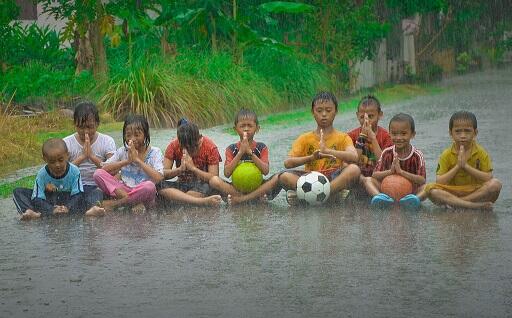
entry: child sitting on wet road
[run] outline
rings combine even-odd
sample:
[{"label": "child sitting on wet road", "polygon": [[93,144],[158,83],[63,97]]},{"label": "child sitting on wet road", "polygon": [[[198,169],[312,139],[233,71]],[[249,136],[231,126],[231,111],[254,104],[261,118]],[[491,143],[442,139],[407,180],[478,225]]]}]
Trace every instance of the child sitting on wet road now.
[{"label": "child sitting on wet road", "polygon": [[304,165],[304,170],[288,170],[279,175],[279,183],[287,190],[287,200],[290,205],[296,204],[296,188],[299,177],[311,171],[316,171],[325,175],[330,181],[330,185],[331,199],[338,192],[349,187],[358,182],[360,175],[360,168],[355,163],[358,159],[358,155],[350,137],[345,133],[336,130],[333,126],[333,122],[338,111],[338,105],[336,97],[331,92],[320,92],[313,99],[311,106],[312,114],[316,122],[317,126],[315,130],[303,134],[296,139],[293,144],[289,156],[284,162],[285,168],[289,169]]},{"label": "child sitting on wet road", "polygon": [[144,212],[147,206],[151,206],[155,203],[156,195],[156,188],[155,184],[160,182],[163,178],[163,157],[160,149],[150,145],[150,138],[149,125],[145,117],[141,115],[128,115],[123,126],[123,147],[119,148],[105,163],[102,168],[95,171],[93,178],[100,189],[107,195],[114,199],[103,200],[102,205],[108,212],[118,207],[127,206],[131,206],[133,212],[139,213]]},{"label": "child sitting on wet road", "polygon": [[[164,163],[164,176],[166,180],[159,185],[159,195],[165,199],[172,202],[184,204],[215,206],[220,205],[222,199],[220,195],[210,195],[210,189],[209,182],[211,178],[219,175],[219,162],[222,160],[217,147],[213,141],[207,137],[200,134],[196,124],[185,119],[180,119],[177,131],[177,138],[171,141],[165,152]],[[178,176],[178,181],[167,180]]]},{"label": "child sitting on wet road", "polygon": [[368,194],[372,197],[371,201],[371,205],[377,207],[386,207],[394,203],[394,199],[380,191],[382,180],[386,177],[393,174],[400,175],[409,180],[413,185],[413,194],[408,194],[399,201],[400,205],[408,209],[417,209],[420,205],[420,201],[424,199],[424,196],[418,196],[415,194],[420,193],[426,180],[426,171],[424,158],[422,152],[409,143],[415,137],[415,125],[414,120],[409,114],[399,113],[390,120],[389,127],[389,132],[394,145],[383,150],[379,160],[373,172],[372,177],[364,180],[364,184]]},{"label": "child sitting on wet road", "polygon": [[361,184],[363,184],[365,178],[371,177],[375,166],[382,153],[382,150],[393,145],[390,135],[386,129],[378,125],[379,121],[383,117],[383,113],[381,109],[381,105],[378,99],[372,95],[368,95],[363,97],[359,103],[356,115],[359,122],[360,126],[348,132],[355,146],[358,156],[358,165],[361,170]]},{"label": "child sitting on wet road", "polygon": [[[254,141],[254,135],[258,132],[260,127],[256,113],[250,110],[242,109],[235,115],[234,129],[239,136],[240,140],[236,143],[229,145],[225,151],[225,156],[224,173],[225,177],[230,178],[234,171],[241,162],[253,162],[263,175],[269,174],[269,160],[268,162],[269,152],[267,146],[263,143]],[[245,194],[240,193],[231,183],[225,181],[218,176],[212,177],[209,183],[211,187],[228,196],[228,202],[231,204],[238,204],[260,198],[272,199],[279,193],[281,189],[278,185],[278,175],[274,175],[252,192]]]},{"label": "child sitting on wet road", "polygon": [[[42,149],[43,160],[47,163],[38,172],[30,199],[26,197],[24,189],[15,189],[14,194],[14,201],[19,213],[21,214],[21,219],[27,219],[38,218],[42,215],[55,215],[71,213],[82,213],[88,208],[83,199],[83,187],[80,174],[80,170],[73,164],[69,162],[68,150],[66,144],[62,139],[53,138],[44,142]],[[87,213],[102,209],[94,205]]]},{"label": "child sitting on wet road", "polygon": [[425,192],[431,201],[440,205],[446,205],[453,208],[486,209],[490,209],[499,196],[502,185],[500,181],[493,177],[491,158],[484,148],[475,141],[478,133],[476,116],[472,112],[458,111],[451,116],[449,123],[449,133],[453,141],[452,145],[443,151],[439,159],[436,174],[436,183],[430,183],[425,188]]},{"label": "child sitting on wet road", "polygon": [[[75,133],[64,138],[69,154],[69,160],[79,168],[81,174],[84,191],[84,199],[89,206],[98,205],[103,199],[103,192],[97,186],[94,180],[93,175],[96,169],[100,168],[103,163],[115,153],[116,149],[114,139],[107,135],[97,132],[100,122],[98,110],[94,104],[90,102],[83,102],[78,104],[75,108],[73,117],[75,129]],[[86,215],[95,215],[97,214],[86,213]],[[99,212],[103,210],[96,209],[95,212]]]}]

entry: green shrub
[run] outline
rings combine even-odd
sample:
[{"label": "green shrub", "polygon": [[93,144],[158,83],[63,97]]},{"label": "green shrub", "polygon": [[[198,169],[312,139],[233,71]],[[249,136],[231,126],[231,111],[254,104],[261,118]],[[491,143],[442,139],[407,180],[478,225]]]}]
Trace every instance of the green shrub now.
[{"label": "green shrub", "polygon": [[442,67],[436,64],[430,62],[425,65],[421,70],[421,71],[419,75],[419,79],[423,82],[429,83],[431,82],[438,81],[442,79],[443,71]]},{"label": "green shrub", "polygon": [[14,95],[15,102],[29,102],[35,100],[43,99],[48,101],[79,95],[85,95],[94,87],[95,83],[90,72],[82,72],[79,76],[75,76],[73,68],[68,68],[61,70],[56,69],[50,65],[35,61],[24,64],[15,66],[11,68],[4,74],[0,74],[0,79],[4,86],[5,93],[9,95]]},{"label": "green shrub", "polygon": [[272,86],[284,99],[293,104],[302,102],[309,99],[319,90],[331,90],[333,89],[328,72],[326,67],[306,58],[303,58],[293,53],[286,53],[263,47],[253,49],[244,55],[245,61],[253,71],[268,81]]}]

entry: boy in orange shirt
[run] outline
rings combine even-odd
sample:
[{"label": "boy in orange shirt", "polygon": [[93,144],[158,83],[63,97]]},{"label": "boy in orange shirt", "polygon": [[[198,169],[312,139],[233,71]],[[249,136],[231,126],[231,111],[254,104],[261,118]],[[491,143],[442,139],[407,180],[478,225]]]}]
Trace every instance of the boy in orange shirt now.
[{"label": "boy in orange shirt", "polygon": [[285,168],[289,169],[305,165],[305,170],[289,170],[282,173],[279,177],[279,182],[284,188],[288,190],[287,195],[288,201],[291,205],[295,203],[297,182],[300,176],[311,171],[316,171],[325,175],[330,181],[331,195],[358,182],[360,174],[360,169],[355,163],[358,159],[358,155],[350,137],[345,133],[336,130],[332,125],[338,110],[337,98],[331,92],[320,92],[313,98],[312,105],[312,113],[317,124],[317,128],[310,132],[305,133],[298,137],[293,144],[289,156],[284,162]]}]

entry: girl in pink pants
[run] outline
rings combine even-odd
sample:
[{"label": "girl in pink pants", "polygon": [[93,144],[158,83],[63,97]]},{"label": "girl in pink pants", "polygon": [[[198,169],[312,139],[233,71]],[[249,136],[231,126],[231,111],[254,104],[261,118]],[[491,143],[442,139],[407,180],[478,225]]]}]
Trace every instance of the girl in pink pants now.
[{"label": "girl in pink pants", "polygon": [[132,210],[136,212],[144,212],[145,206],[154,204],[156,196],[156,188],[155,183],[159,183],[163,178],[163,155],[159,148],[150,146],[149,126],[147,121],[142,115],[129,115],[124,122],[123,131],[123,142],[124,146],[118,149],[113,156],[106,161],[102,168],[95,171],[93,178],[100,189],[109,196],[115,198],[112,200],[104,200],[101,205],[108,211],[120,206],[132,206]]}]

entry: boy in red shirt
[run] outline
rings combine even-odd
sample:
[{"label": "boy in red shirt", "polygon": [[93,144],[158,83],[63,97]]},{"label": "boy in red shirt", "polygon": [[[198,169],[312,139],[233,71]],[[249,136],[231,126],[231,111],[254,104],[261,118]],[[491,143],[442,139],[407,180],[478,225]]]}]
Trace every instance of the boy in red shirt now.
[{"label": "boy in red shirt", "polygon": [[[226,158],[224,168],[224,173],[225,177],[229,178],[240,163],[245,162],[253,162],[263,175],[269,174],[269,152],[267,147],[264,143],[255,141],[254,136],[259,130],[259,123],[256,113],[250,110],[242,109],[237,114],[235,118],[234,128],[240,138],[239,142],[229,145],[226,149],[225,154]],[[272,199],[279,193],[281,189],[278,185],[278,175],[274,175],[255,190],[249,193],[245,194],[240,193],[232,184],[223,180],[217,176],[210,179],[210,186],[228,196],[228,202],[231,204],[238,204],[263,197],[266,199]]]},{"label": "boy in red shirt", "polygon": [[376,164],[381,155],[382,150],[393,145],[390,135],[386,129],[378,125],[379,121],[383,117],[383,113],[381,109],[381,105],[378,99],[372,95],[368,95],[363,97],[359,103],[356,115],[361,126],[348,132],[355,146],[358,156],[358,165],[361,170],[361,179],[367,177],[371,177]]}]

